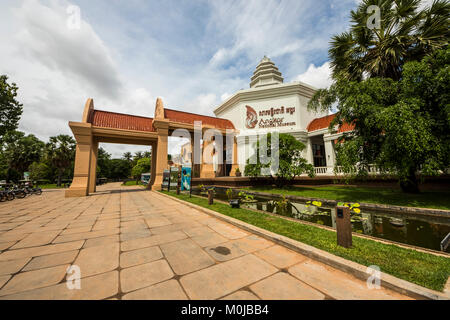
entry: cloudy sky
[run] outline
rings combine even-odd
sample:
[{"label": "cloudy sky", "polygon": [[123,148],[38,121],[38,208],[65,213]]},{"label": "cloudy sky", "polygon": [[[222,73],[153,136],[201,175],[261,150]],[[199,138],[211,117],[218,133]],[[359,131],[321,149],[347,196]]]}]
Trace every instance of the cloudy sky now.
[{"label": "cloudy sky", "polygon": [[[70,134],[68,120],[80,121],[86,98],[93,97],[97,109],[149,116],[153,116],[156,97],[162,97],[166,107],[213,116],[213,109],[237,90],[249,87],[250,77],[261,58],[266,54],[276,63],[287,82],[300,80],[316,87],[326,87],[330,84],[327,51],[330,37],[347,29],[349,13],[357,4],[358,0],[247,0],[243,1],[205,0],[150,1],[144,0],[0,0],[0,74],[7,74],[19,87],[19,99],[25,106],[19,129],[45,140],[51,135]],[[141,151],[143,147],[103,145],[106,150],[119,158],[124,151]],[[81,25],[76,29],[74,10],[74,6],[80,7]]]}]

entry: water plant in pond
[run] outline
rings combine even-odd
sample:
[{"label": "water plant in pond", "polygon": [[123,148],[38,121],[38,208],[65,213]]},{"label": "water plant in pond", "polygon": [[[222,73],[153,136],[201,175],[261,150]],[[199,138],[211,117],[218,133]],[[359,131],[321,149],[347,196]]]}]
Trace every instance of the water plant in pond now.
[{"label": "water plant in pond", "polygon": [[361,213],[360,206],[360,204],[358,203],[352,203],[338,202],[337,206],[344,206],[350,208],[350,211],[357,214]]},{"label": "water plant in pond", "polygon": [[320,207],[322,206],[322,202],[318,201],[307,201],[305,206],[307,207],[311,206],[311,205],[316,207]]},{"label": "water plant in pond", "polygon": [[233,198],[233,189],[229,188],[228,188],[226,192],[226,193],[228,200],[232,200]]},{"label": "water plant in pond", "polygon": [[[238,194],[241,202],[246,203],[254,203],[258,202],[258,201],[254,199],[254,196],[246,193],[242,191]],[[228,196],[228,192],[227,190],[227,194]]]},{"label": "water plant in pond", "polygon": [[201,184],[200,186],[199,184],[200,194],[203,195],[208,195],[208,191],[211,190],[212,190],[214,194],[215,190],[215,187],[207,188],[205,185]]}]

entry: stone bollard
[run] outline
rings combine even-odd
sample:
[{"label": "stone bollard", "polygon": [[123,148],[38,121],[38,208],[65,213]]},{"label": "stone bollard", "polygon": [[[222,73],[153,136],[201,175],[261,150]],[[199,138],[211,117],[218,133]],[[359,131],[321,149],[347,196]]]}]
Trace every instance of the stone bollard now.
[{"label": "stone bollard", "polygon": [[343,247],[348,248],[352,247],[352,227],[350,219],[350,208],[343,206],[336,206],[336,221],[337,243],[338,245]]},{"label": "stone bollard", "polygon": [[211,189],[209,189],[208,192],[208,204],[211,205],[214,203],[214,191]]}]

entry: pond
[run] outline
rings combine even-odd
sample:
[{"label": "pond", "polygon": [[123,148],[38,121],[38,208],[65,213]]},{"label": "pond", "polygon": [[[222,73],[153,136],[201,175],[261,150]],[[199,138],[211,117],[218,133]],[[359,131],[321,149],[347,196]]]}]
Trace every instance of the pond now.
[{"label": "pond", "polygon": [[[364,209],[358,214],[352,213],[351,219],[353,232],[424,248],[440,251],[440,243],[450,231],[450,218],[419,215],[373,212]],[[289,201],[286,207],[282,208],[274,202],[281,199],[272,199],[269,197],[254,197],[254,203],[241,203],[241,207],[260,210],[313,223],[335,228],[335,212],[334,208],[323,206],[319,207],[306,204],[307,202]],[[221,188],[215,187],[215,198],[220,200],[227,201],[226,188]],[[193,190],[193,194],[200,194],[200,190]],[[450,253],[450,247],[445,251]]]}]

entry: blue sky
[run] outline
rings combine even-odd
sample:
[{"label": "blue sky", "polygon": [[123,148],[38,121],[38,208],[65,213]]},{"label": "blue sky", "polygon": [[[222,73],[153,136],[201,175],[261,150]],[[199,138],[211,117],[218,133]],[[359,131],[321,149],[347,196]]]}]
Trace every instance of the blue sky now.
[{"label": "blue sky", "polygon": [[[163,97],[166,107],[209,115],[225,99],[239,89],[248,88],[251,76],[260,59],[266,54],[276,63],[287,82],[300,80],[317,87],[326,87],[330,84],[327,52],[330,36],[348,29],[350,10],[356,7],[357,0],[326,1],[322,0],[296,0],[292,1],[272,0],[224,1],[191,0],[187,1],[93,0],[1,0],[0,8],[0,73],[8,75],[20,88],[20,98],[24,105],[24,113],[19,129],[43,139],[62,133],[71,134],[66,122],[80,120],[86,98],[94,98],[96,108],[147,116],[153,116],[156,97]],[[68,30],[67,25],[67,7],[76,4],[80,9],[82,22],[80,30]],[[134,151],[140,148],[105,145],[107,150],[117,156],[126,151]]]}]

